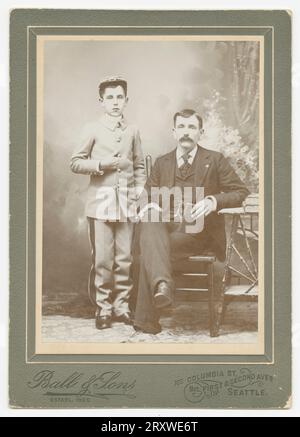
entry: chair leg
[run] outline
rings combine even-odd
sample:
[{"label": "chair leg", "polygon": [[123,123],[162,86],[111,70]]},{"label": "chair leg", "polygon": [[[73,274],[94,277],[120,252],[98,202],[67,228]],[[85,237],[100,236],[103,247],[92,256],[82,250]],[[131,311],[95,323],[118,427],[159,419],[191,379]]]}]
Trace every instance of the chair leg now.
[{"label": "chair leg", "polygon": [[213,264],[209,262],[207,271],[208,275],[208,291],[209,313],[209,322],[210,336],[213,337],[217,337],[218,335],[218,330],[216,324],[215,303],[214,282],[214,275]]}]

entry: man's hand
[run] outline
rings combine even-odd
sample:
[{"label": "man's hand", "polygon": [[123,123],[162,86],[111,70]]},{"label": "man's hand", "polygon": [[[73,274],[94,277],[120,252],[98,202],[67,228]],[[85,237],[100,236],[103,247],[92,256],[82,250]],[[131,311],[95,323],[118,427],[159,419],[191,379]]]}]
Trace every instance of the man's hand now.
[{"label": "man's hand", "polygon": [[195,204],[191,210],[191,216],[194,220],[198,219],[201,215],[208,216],[211,212],[215,211],[215,205],[212,199],[210,198],[206,198],[202,200]]}]

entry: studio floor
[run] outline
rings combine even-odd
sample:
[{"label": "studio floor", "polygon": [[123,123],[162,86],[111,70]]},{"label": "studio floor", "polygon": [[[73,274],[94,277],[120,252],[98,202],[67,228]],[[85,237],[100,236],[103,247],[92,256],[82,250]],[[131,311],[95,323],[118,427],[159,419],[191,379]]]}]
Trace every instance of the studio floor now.
[{"label": "studio floor", "polygon": [[227,307],[224,321],[221,327],[219,337],[211,338],[208,329],[209,323],[207,302],[197,302],[196,305],[177,304],[174,309],[166,311],[161,318],[162,332],[156,335],[140,333],[136,332],[133,327],[118,323],[114,323],[111,328],[103,330],[96,330],[94,319],[74,316],[50,314],[42,316],[42,342],[70,342],[129,343],[147,342],[155,343],[255,343],[257,339],[257,302],[233,301]]}]

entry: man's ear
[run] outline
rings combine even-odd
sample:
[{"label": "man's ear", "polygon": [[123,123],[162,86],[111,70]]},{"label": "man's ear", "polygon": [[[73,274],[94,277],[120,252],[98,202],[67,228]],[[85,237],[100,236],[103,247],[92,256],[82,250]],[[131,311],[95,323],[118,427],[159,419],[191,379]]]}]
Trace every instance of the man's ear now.
[{"label": "man's ear", "polygon": [[128,96],[126,96],[125,101],[126,105],[127,104],[129,100]]},{"label": "man's ear", "polygon": [[172,130],[173,136],[175,140],[177,140],[176,131],[175,127],[173,127]]}]

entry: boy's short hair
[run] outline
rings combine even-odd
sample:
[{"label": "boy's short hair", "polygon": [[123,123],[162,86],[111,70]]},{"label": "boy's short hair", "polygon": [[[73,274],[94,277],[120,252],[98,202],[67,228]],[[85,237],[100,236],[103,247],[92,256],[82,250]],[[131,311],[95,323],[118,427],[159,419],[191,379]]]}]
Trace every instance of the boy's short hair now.
[{"label": "boy's short hair", "polygon": [[99,94],[102,99],[104,92],[107,87],[115,87],[120,86],[123,88],[125,96],[127,96],[127,82],[123,77],[119,76],[112,76],[114,77],[109,77],[102,80],[99,85]]},{"label": "boy's short hair", "polygon": [[203,125],[203,121],[202,118],[195,110],[191,109],[184,109],[176,113],[175,114],[173,118],[174,126],[176,125],[176,120],[178,116],[183,116],[181,117],[187,118],[192,117],[190,116],[195,115],[198,120],[199,124],[199,129],[202,129]]}]

